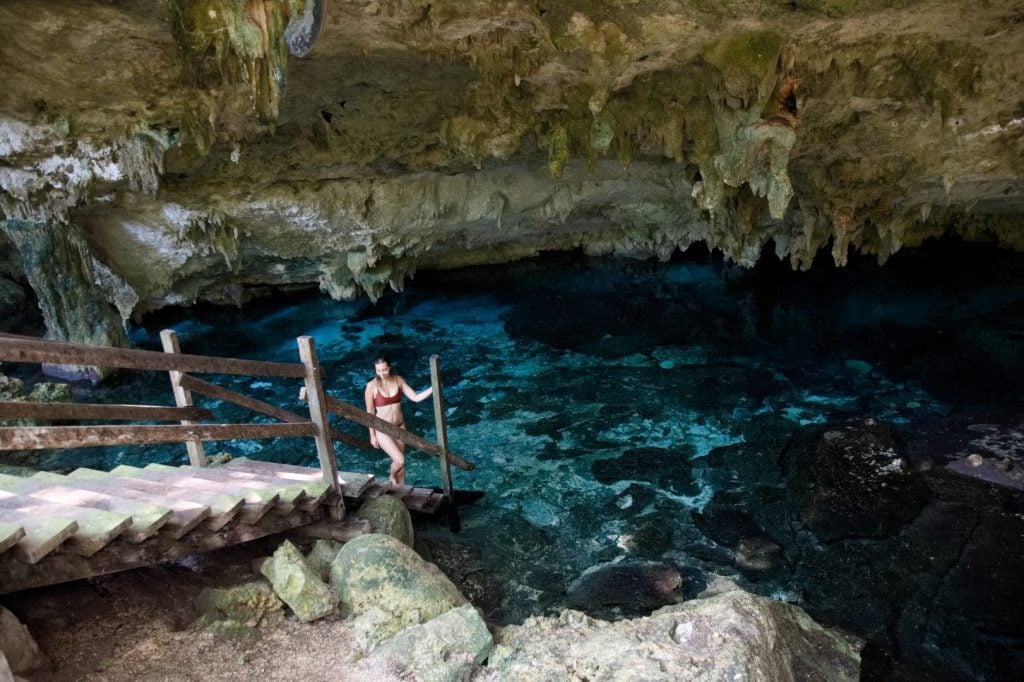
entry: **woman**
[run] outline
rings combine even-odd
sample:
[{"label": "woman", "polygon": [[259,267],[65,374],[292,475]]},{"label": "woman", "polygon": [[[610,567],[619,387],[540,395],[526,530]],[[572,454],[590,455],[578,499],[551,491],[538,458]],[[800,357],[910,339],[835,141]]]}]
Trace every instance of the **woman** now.
[{"label": "woman", "polygon": [[[421,402],[432,395],[432,387],[417,393],[406,382],[402,376],[392,374],[390,361],[386,355],[380,355],[374,362],[375,378],[367,383],[364,394],[367,411],[394,425],[404,428],[404,419],[400,403],[402,394],[415,402]],[[373,446],[382,449],[391,458],[390,479],[392,485],[403,485],[405,481],[405,443],[375,429],[369,429],[370,441]]]}]

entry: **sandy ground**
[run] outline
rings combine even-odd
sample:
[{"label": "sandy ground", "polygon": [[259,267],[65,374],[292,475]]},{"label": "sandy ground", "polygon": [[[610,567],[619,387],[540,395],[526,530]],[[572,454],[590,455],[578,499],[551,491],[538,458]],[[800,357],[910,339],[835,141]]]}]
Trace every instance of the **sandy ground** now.
[{"label": "sandy ground", "polygon": [[252,543],[167,566],[147,568],[0,597],[0,603],[14,612],[29,630],[52,665],[52,670],[38,670],[22,676],[33,682],[84,680],[124,681],[193,680],[344,680],[358,677],[345,671],[359,656],[349,626],[338,620],[303,624],[288,613],[282,625],[266,630],[256,640],[225,639],[190,627],[197,616],[193,601],[204,587],[231,586],[254,578],[248,565],[252,558],[266,555],[273,547]]}]

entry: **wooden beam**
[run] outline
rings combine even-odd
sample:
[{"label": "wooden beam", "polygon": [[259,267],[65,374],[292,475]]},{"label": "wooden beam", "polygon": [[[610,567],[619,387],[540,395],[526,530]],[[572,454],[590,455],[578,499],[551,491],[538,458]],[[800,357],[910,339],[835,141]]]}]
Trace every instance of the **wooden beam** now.
[{"label": "wooden beam", "polygon": [[[183,375],[180,384],[192,392],[239,405],[257,413],[272,417],[287,423],[309,422],[308,417],[299,415],[279,407],[198,378],[187,375]],[[365,450],[374,450],[369,442],[341,432],[331,428],[331,438]]]},{"label": "wooden beam", "polygon": [[[382,432],[400,440],[411,446],[435,456],[439,456],[439,446],[426,440],[419,436],[386,421],[359,408],[349,405],[330,396],[325,396],[327,409],[331,412],[362,425]],[[473,470],[475,465],[448,451],[448,458],[450,463],[464,470]]]},{"label": "wooden beam", "polygon": [[0,450],[29,450],[177,442],[192,440],[215,441],[219,440],[314,436],[317,432],[315,425],[310,422],[289,424],[227,424],[205,425],[137,425],[100,426],[12,427],[0,427]]},{"label": "wooden beam", "polygon": [[6,334],[0,334],[0,361],[109,367],[113,368],[261,376],[303,378],[306,372],[302,364],[244,360],[240,359],[182,354],[170,354],[162,352],[67,343]]},{"label": "wooden beam", "polygon": [[448,444],[445,408],[439,364],[439,356],[435,354],[429,357],[436,432],[439,450],[438,457],[442,488],[448,511],[449,529],[454,533],[458,533],[461,529],[461,522],[458,516],[457,506],[452,503],[452,490],[451,475],[448,456]]},{"label": "wooden beam", "polygon": [[118,539],[107,545],[102,552],[90,557],[85,557],[63,552],[46,555],[33,566],[9,556],[10,552],[0,555],[0,594],[106,574],[132,568],[167,562],[192,554],[211,551],[226,546],[238,544],[321,520],[325,514],[323,510],[318,509],[311,512],[298,510],[286,516],[267,515],[254,525],[246,524],[237,521],[217,532],[201,526],[177,540],[159,534],[142,543],[132,544]]},{"label": "wooden beam", "polygon": [[305,371],[304,375],[306,392],[310,414],[310,419],[317,427],[315,438],[319,461],[324,481],[329,484],[332,490],[340,492],[337,477],[338,470],[333,443],[330,436],[330,425],[325,404],[325,395],[322,383],[321,370],[316,353],[314,339],[308,335],[297,338],[300,358]]},{"label": "wooden beam", "polygon": [[0,419],[30,419],[66,421],[71,420],[105,420],[176,421],[184,419],[209,421],[215,418],[210,410],[194,407],[183,408],[166,406],[146,405],[111,404],[57,403],[42,403],[14,401],[10,402],[0,402]]},{"label": "wooden beam", "polygon": [[[171,384],[173,397],[178,408],[186,408],[193,405],[191,393],[185,388],[181,386],[181,380],[184,375],[179,371],[173,370],[168,373]],[[195,466],[205,466],[207,462],[204,447],[201,441],[191,440],[185,443],[188,457],[191,464]],[[179,343],[175,331],[165,328],[160,335],[162,346],[165,353],[180,355]],[[192,420],[182,419],[180,423],[187,426],[192,424]]]}]

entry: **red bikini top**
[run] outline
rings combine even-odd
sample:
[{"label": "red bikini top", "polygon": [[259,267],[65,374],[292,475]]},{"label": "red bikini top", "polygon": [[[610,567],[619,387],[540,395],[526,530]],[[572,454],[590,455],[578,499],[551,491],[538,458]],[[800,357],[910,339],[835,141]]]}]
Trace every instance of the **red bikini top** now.
[{"label": "red bikini top", "polygon": [[401,399],[401,388],[400,385],[394,396],[384,396],[378,388],[375,392],[373,400],[375,407],[381,407],[387,405],[400,403]]}]

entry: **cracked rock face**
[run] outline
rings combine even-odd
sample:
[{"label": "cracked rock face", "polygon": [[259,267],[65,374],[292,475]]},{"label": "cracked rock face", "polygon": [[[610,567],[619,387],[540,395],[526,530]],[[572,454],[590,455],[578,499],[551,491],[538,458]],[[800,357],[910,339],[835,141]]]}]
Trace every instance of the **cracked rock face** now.
[{"label": "cracked rock face", "polygon": [[[205,300],[241,302],[254,287],[312,285],[337,298],[378,296],[418,270],[505,261],[559,248],[663,258],[700,240],[742,264],[754,263],[770,240],[777,255],[804,269],[823,248],[841,265],[852,248],[884,259],[901,248],[950,233],[1024,249],[1020,218],[1024,210],[1024,9],[1017,0],[997,0],[978,6],[947,0],[674,1],[670,0],[432,0],[161,0],[7,0],[0,7],[5,88],[0,93],[0,207],[3,281],[26,281],[40,300],[63,302],[43,312],[51,338],[120,344],[119,321],[161,306]],[[83,265],[67,270],[47,267],[18,233],[45,235]]]}]

